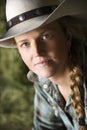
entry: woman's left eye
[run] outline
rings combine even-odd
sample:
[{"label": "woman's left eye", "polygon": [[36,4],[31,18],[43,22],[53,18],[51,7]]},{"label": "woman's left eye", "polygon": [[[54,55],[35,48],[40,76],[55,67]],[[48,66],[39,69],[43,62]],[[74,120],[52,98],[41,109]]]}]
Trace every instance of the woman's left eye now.
[{"label": "woman's left eye", "polygon": [[43,40],[48,40],[52,38],[52,35],[50,34],[46,34],[44,35],[43,36]]}]

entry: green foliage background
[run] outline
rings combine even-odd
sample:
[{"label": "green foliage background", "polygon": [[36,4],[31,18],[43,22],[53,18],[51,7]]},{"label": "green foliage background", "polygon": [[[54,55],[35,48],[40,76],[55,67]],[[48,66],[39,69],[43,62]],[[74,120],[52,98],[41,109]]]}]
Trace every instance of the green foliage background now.
[{"label": "green foliage background", "polygon": [[[0,130],[30,130],[32,126],[33,116],[33,100],[34,92],[33,85],[29,82],[28,81],[26,75],[28,71],[27,67],[25,65],[22,61],[18,53],[17,49],[10,49],[0,48]],[[4,34],[6,30],[5,13],[5,0],[0,0],[0,36],[4,35]]]}]

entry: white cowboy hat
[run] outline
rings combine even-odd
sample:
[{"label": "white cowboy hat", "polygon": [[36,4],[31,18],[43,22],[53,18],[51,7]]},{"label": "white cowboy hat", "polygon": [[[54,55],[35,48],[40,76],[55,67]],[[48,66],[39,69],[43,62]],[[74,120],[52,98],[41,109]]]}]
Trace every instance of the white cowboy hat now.
[{"label": "white cowboy hat", "polygon": [[32,30],[37,28],[41,26],[49,23],[61,17],[69,15],[74,16],[81,18],[85,20],[87,20],[87,10],[86,12],[87,4],[87,0],[61,0],[62,2],[57,1],[59,0],[7,0],[6,5],[6,15],[8,27],[8,29],[6,33],[0,40],[0,46],[3,47],[12,48],[16,47],[16,46],[13,41],[13,37],[17,36],[24,33]]}]

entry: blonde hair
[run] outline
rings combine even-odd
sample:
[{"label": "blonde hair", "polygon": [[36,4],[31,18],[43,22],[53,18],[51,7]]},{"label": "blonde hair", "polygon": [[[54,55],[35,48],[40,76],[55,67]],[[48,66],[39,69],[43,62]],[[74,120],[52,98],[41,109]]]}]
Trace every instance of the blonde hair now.
[{"label": "blonde hair", "polygon": [[83,95],[85,95],[81,92],[84,92],[83,89],[84,76],[83,59],[84,59],[83,52],[83,45],[85,41],[84,31],[83,30],[83,26],[81,22],[80,24],[80,20],[74,17],[68,16],[61,18],[58,20],[58,22],[62,28],[66,35],[69,31],[72,36],[70,49],[69,47],[69,64],[71,71],[71,75],[70,75],[72,83],[71,86],[72,96],[71,94],[72,98],[72,104],[75,109],[76,113],[78,117],[80,127],[79,130],[87,130],[87,125],[85,123],[85,116],[84,103],[84,99]]}]

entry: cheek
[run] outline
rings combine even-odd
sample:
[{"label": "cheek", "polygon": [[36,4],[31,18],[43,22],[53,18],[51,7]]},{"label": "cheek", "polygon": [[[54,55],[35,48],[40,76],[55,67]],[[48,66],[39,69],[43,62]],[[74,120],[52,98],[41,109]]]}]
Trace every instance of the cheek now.
[{"label": "cheek", "polygon": [[54,41],[54,45],[53,43],[51,47],[52,53],[50,54],[52,54],[54,58],[58,59],[62,59],[62,60],[66,59],[68,54],[66,53],[68,53],[67,44],[66,46],[66,42],[67,41],[58,39],[55,43]]},{"label": "cheek", "polygon": [[[56,41],[53,42],[53,43],[50,43],[50,46],[48,47],[48,50],[51,50],[52,52],[57,53],[57,54],[60,53],[60,52],[62,53],[65,50],[65,45],[64,45],[65,43],[61,42],[59,39]],[[61,52],[61,51],[63,51]]]},{"label": "cheek", "polygon": [[28,53],[24,52],[26,51],[20,51],[19,49],[19,53],[24,63],[28,66],[30,59],[29,61],[29,57]]},{"label": "cheek", "polygon": [[60,58],[63,59],[67,58],[68,53],[68,49],[67,48],[66,43],[61,43],[60,47],[59,45],[58,47],[57,54],[59,54]]}]

